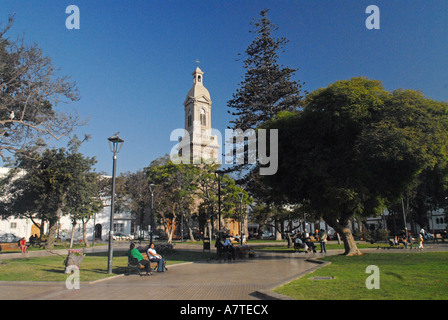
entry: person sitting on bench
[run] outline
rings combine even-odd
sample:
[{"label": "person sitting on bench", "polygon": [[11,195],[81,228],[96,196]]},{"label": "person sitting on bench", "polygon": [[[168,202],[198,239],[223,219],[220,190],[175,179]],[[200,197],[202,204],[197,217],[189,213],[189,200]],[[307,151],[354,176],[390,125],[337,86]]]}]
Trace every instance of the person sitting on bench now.
[{"label": "person sitting on bench", "polygon": [[145,267],[146,273],[147,276],[151,275],[151,272],[150,261],[144,259],[144,258],[137,248],[135,248],[135,244],[131,242],[130,249],[128,252],[128,256],[133,258],[137,259],[138,262]]},{"label": "person sitting on bench", "polygon": [[307,251],[308,249],[307,245],[301,240],[299,236],[297,236],[294,240],[294,249],[300,251],[300,249],[304,249],[304,251]]},{"label": "person sitting on bench", "polygon": [[154,248],[154,243],[151,243],[151,244],[148,250],[147,251],[147,255],[150,261],[153,262],[157,262],[158,266],[157,272],[163,272],[168,269],[165,266],[165,260],[159,253],[158,255],[156,251]]}]

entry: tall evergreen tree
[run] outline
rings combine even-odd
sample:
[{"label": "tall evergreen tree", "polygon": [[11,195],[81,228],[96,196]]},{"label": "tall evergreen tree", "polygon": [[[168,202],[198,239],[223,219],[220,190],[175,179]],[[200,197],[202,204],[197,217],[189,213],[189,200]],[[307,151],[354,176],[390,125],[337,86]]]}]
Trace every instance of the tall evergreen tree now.
[{"label": "tall evergreen tree", "polygon": [[229,122],[233,124],[232,128],[244,130],[257,128],[265,121],[270,119],[280,111],[292,111],[299,108],[302,98],[301,91],[302,85],[300,81],[296,81],[290,80],[298,69],[294,69],[280,66],[277,61],[279,57],[278,52],[283,49],[288,42],[285,38],[274,38],[272,33],[278,29],[274,24],[272,24],[267,16],[269,10],[266,9],[261,11],[259,21],[253,22],[254,30],[249,32],[256,34],[256,36],[245,52],[247,56],[244,62],[244,68],[246,71],[244,79],[239,85],[240,87],[227,104],[233,111],[227,111],[238,118]]}]

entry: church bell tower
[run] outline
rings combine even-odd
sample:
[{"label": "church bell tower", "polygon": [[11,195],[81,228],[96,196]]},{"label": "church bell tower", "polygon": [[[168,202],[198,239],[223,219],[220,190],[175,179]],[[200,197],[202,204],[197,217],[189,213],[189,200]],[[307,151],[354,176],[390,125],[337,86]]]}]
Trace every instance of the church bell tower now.
[{"label": "church bell tower", "polygon": [[186,156],[185,151],[189,143],[189,155],[195,164],[201,163],[201,158],[206,162],[216,162],[218,159],[219,147],[216,135],[212,135],[211,118],[211,106],[212,102],[209,91],[205,87],[203,83],[204,79],[204,73],[198,66],[192,74],[193,76],[193,83],[192,87],[189,91],[184,102],[185,118],[185,130],[189,137],[183,137],[180,144],[182,156]]}]

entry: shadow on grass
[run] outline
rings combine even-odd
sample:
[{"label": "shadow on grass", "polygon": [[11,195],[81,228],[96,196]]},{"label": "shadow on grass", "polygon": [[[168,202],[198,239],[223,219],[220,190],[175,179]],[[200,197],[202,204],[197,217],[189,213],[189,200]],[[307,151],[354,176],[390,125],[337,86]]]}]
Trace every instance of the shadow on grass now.
[{"label": "shadow on grass", "polygon": [[54,273],[59,274],[64,274],[65,270],[65,268],[63,269],[42,269],[42,271]]}]

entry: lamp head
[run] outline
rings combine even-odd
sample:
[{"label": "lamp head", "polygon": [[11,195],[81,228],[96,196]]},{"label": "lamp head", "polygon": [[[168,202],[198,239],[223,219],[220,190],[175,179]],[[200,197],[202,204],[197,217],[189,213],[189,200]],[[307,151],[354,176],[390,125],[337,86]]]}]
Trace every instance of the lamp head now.
[{"label": "lamp head", "polygon": [[119,153],[124,142],[124,140],[119,137],[117,132],[115,135],[109,138],[108,137],[110,147],[112,152],[115,154],[115,153]]}]

